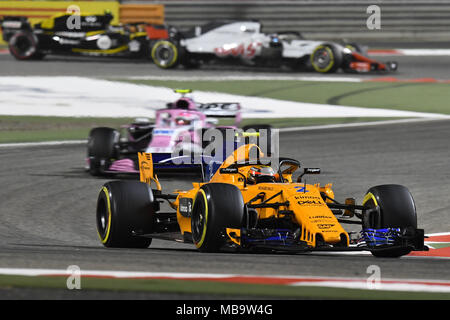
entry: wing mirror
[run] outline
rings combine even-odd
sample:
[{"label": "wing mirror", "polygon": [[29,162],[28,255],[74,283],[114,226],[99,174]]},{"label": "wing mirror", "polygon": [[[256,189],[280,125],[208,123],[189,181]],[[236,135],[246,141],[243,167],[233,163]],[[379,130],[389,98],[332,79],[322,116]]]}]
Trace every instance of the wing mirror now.
[{"label": "wing mirror", "polygon": [[297,178],[297,182],[301,182],[302,181],[302,177],[307,174],[319,174],[321,173],[321,169],[319,168],[304,168],[303,173]]}]

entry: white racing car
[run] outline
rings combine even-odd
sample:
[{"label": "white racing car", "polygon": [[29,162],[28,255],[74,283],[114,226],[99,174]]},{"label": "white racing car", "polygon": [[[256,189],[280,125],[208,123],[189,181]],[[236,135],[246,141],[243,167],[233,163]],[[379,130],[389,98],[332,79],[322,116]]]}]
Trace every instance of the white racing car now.
[{"label": "white racing car", "polygon": [[304,69],[324,73],[334,72],[339,69],[348,72],[393,71],[397,69],[397,62],[382,63],[368,58],[363,48],[357,44],[340,44],[335,42],[304,40],[298,32],[285,32],[273,34],[266,34],[261,32],[261,23],[254,21],[219,21],[196,27],[186,32],[181,32],[173,27],[169,27],[168,38],[154,41],[151,52],[152,58],[157,66],[164,69],[173,68],[180,64],[186,67],[197,67],[202,64],[214,61],[221,63],[230,62],[239,62],[252,66],[275,67],[280,68],[285,66],[295,69]]}]

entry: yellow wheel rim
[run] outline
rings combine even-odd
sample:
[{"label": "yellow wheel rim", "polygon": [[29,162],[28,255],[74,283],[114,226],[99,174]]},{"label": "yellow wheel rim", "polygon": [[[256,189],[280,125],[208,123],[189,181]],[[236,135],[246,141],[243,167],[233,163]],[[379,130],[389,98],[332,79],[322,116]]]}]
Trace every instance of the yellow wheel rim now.
[{"label": "yellow wheel rim", "polygon": [[[153,60],[155,64],[161,68],[169,68],[173,66],[176,62],[178,58],[178,50],[177,48],[172,42],[168,41],[159,41],[153,46],[151,54]],[[159,50],[164,47],[167,49],[171,49],[173,53],[173,55],[170,60],[164,61],[160,61],[157,56]]]},{"label": "yellow wheel rim", "polygon": [[[331,70],[333,67],[335,63],[334,55],[332,50],[330,47],[323,45],[318,45],[320,46],[316,47],[310,57],[313,68],[318,72],[325,73]],[[314,58],[315,54],[319,51],[323,50],[328,53],[329,59],[329,63],[325,66],[322,67],[317,64]]]}]

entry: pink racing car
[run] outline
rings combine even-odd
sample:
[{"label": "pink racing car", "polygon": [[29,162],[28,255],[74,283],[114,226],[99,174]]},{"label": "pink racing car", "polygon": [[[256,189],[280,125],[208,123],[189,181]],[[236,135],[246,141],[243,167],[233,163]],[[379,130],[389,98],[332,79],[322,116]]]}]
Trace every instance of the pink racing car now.
[{"label": "pink racing car", "polygon": [[[114,128],[102,127],[93,128],[90,132],[87,145],[86,169],[94,176],[100,175],[138,173],[137,152],[144,152],[152,154],[155,169],[189,169],[202,167],[203,164],[208,162],[208,157],[201,158],[201,163],[190,161],[180,161],[188,154],[192,157],[202,154],[204,149],[211,141],[206,133],[208,129],[217,129],[223,132],[224,139],[231,136],[225,134],[225,129],[230,129],[237,133],[252,129],[256,131],[272,129],[267,125],[252,125],[239,128],[241,117],[241,107],[239,103],[212,103],[198,104],[192,99],[184,95],[192,90],[174,90],[183,96],[175,102],[167,104],[167,108],[156,111],[155,123],[146,118],[138,118],[131,124],[122,126],[122,133]],[[217,126],[218,118],[235,118],[234,125],[230,126]],[[242,135],[232,134],[234,149],[245,142]]]}]

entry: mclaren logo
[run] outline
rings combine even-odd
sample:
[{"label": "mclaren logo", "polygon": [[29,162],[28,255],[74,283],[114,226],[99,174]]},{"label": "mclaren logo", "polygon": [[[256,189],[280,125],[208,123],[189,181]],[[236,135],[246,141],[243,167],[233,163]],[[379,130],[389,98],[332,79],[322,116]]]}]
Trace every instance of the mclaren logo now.
[{"label": "mclaren logo", "polygon": [[322,205],[322,202],[319,200],[299,200],[297,203],[300,205],[307,205],[314,206],[318,206]]},{"label": "mclaren logo", "polygon": [[320,229],[329,229],[335,226],[333,225],[335,224],[319,224],[316,226]]}]

